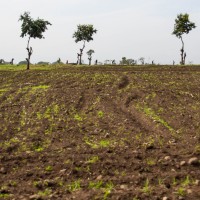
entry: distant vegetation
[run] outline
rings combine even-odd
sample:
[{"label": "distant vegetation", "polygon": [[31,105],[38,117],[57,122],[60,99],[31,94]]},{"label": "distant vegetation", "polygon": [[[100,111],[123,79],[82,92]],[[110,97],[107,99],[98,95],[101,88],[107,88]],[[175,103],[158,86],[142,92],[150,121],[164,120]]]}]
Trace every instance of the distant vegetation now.
[{"label": "distant vegetation", "polygon": [[[17,65],[27,65],[27,70],[30,69],[30,64],[31,64],[30,60],[33,53],[33,49],[30,45],[30,38],[37,38],[41,39],[44,38],[43,33],[47,30],[47,26],[52,24],[48,21],[39,18],[35,20],[31,18],[29,12],[24,12],[24,14],[20,16],[19,21],[23,22],[22,23],[21,28],[21,37],[28,36],[28,40],[26,49],[28,53],[28,57],[24,61],[20,61]],[[78,24],[77,28],[72,37],[74,38],[76,43],[83,42],[83,46],[77,54],[77,62],[68,62],[68,59],[66,62],[62,62],[60,58],[54,62],[50,63],[51,62],[41,61],[35,64],[42,65],[47,65],[51,64],[55,65],[60,64],[81,65],[86,63],[82,58],[85,47],[87,42],[93,41],[93,35],[97,33],[97,31],[92,24]],[[186,56],[185,45],[183,39],[183,35],[188,33],[196,27],[195,23],[189,20],[189,14],[185,13],[186,14],[178,14],[175,20],[174,29],[172,33],[174,35],[181,40],[182,44],[181,51],[180,49],[181,55],[181,59],[180,64],[185,66],[186,60]],[[146,61],[144,57],[141,57],[137,59],[133,58],[128,58],[124,56],[118,63],[115,59],[108,59],[103,62],[100,62],[96,59],[94,63],[100,65],[104,64],[105,65],[117,65],[115,64],[124,65],[149,65],[149,64],[153,65],[160,64],[153,60],[149,61],[151,60]],[[92,56],[95,52],[92,48],[86,52],[88,59],[88,64],[91,65],[92,61]],[[4,59],[0,59],[0,65],[13,64],[13,59],[9,62],[5,61]],[[175,65],[175,61],[172,60],[172,64]],[[189,64],[193,63],[192,61],[188,61]]]}]

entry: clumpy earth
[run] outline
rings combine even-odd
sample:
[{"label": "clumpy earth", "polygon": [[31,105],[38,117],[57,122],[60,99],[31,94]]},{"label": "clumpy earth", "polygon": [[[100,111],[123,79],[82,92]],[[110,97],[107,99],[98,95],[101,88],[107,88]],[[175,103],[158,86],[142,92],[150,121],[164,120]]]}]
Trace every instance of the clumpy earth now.
[{"label": "clumpy earth", "polygon": [[181,199],[195,200],[200,199],[200,67],[196,66],[176,67],[165,66],[129,67],[117,66],[81,67],[71,66],[47,67],[33,67],[30,71],[18,70],[16,65],[14,70],[0,70],[0,199],[25,200],[34,199],[38,200],[49,199],[68,200],[72,199],[83,200],[101,199],[124,200],[172,200]]}]

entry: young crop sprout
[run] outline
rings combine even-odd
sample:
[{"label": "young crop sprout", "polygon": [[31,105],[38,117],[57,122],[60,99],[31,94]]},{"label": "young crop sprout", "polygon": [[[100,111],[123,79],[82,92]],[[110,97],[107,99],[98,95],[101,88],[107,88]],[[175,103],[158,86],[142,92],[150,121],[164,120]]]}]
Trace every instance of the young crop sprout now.
[{"label": "young crop sprout", "polygon": [[181,65],[185,65],[186,53],[184,49],[184,44],[182,35],[184,34],[188,34],[192,29],[196,28],[195,23],[191,22],[190,23],[189,16],[186,12],[186,14],[179,14],[175,20],[174,30],[172,34],[173,34],[180,39],[181,39],[182,45],[182,47],[180,51],[181,51],[181,59],[180,63]]},{"label": "young crop sprout", "polygon": [[39,18],[35,20],[30,17],[30,13],[28,12],[24,12],[24,14],[20,16],[19,21],[22,21],[21,30],[21,36],[22,38],[26,36],[27,34],[28,38],[27,48],[28,54],[28,58],[26,58],[27,64],[27,70],[31,69],[30,68],[30,59],[33,52],[32,46],[31,48],[29,45],[31,37],[32,38],[37,38],[41,39],[44,38],[43,33],[47,28],[48,25],[52,25],[51,23],[42,19],[39,19]]},{"label": "young crop sprout", "polygon": [[76,54],[78,55],[78,59],[77,64],[82,64],[82,59],[83,51],[85,47],[85,43],[90,41],[93,40],[93,34],[97,32],[96,28],[95,30],[93,26],[94,25],[78,25],[77,27],[77,31],[74,32],[73,37],[74,39],[75,37],[75,41],[76,43],[82,41],[83,41],[83,46],[80,50],[80,53]]}]

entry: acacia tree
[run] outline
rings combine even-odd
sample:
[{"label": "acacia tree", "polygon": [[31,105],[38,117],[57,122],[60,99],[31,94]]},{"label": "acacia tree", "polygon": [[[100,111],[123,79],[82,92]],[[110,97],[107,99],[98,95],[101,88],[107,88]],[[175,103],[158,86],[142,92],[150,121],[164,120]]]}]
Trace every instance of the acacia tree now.
[{"label": "acacia tree", "polygon": [[80,50],[80,53],[77,53],[78,57],[77,65],[78,64],[82,65],[82,59],[83,51],[85,47],[85,43],[90,41],[93,40],[93,34],[97,32],[96,28],[95,30],[92,24],[91,26],[90,24],[88,25],[78,25],[77,27],[77,31],[74,32],[73,37],[74,39],[75,37],[75,41],[76,43],[82,41],[83,41],[83,46]]},{"label": "acacia tree", "polygon": [[43,33],[47,29],[47,25],[52,25],[51,23],[42,19],[39,19],[39,18],[35,20],[30,17],[30,13],[28,12],[24,12],[24,14],[20,16],[19,21],[22,21],[21,29],[21,33],[22,32],[20,36],[23,38],[24,37],[27,35],[28,37],[27,49],[28,53],[28,57],[26,58],[27,64],[27,70],[31,69],[30,68],[30,59],[33,52],[33,51],[32,47],[29,46],[31,37],[32,38],[37,38],[41,39],[44,38]]},{"label": "acacia tree", "polygon": [[191,22],[190,23],[189,16],[186,12],[186,14],[181,14],[177,15],[177,18],[175,19],[174,30],[172,34],[173,34],[180,39],[181,39],[182,45],[182,47],[180,51],[181,51],[181,60],[180,64],[184,65],[185,64],[186,54],[185,50],[184,49],[184,43],[182,35],[184,34],[188,34],[192,29],[196,28],[195,23]]},{"label": "acacia tree", "polygon": [[89,62],[89,65],[91,65],[92,58],[92,54],[95,53],[94,50],[90,49],[87,53]]}]

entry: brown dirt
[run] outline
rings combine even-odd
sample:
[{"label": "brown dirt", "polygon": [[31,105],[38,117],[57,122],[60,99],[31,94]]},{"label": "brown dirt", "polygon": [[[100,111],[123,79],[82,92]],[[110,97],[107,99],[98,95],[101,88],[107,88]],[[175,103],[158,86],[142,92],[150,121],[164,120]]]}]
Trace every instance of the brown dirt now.
[{"label": "brown dirt", "polygon": [[[196,200],[200,198],[200,73],[200,67],[172,67],[168,66],[152,67],[69,67],[65,66],[57,69],[45,70],[34,69],[29,71],[0,71],[0,199],[80,199],[102,199],[125,200],[162,199],[166,196],[169,200],[182,199]],[[194,158],[193,162],[189,163],[190,158]]]}]

